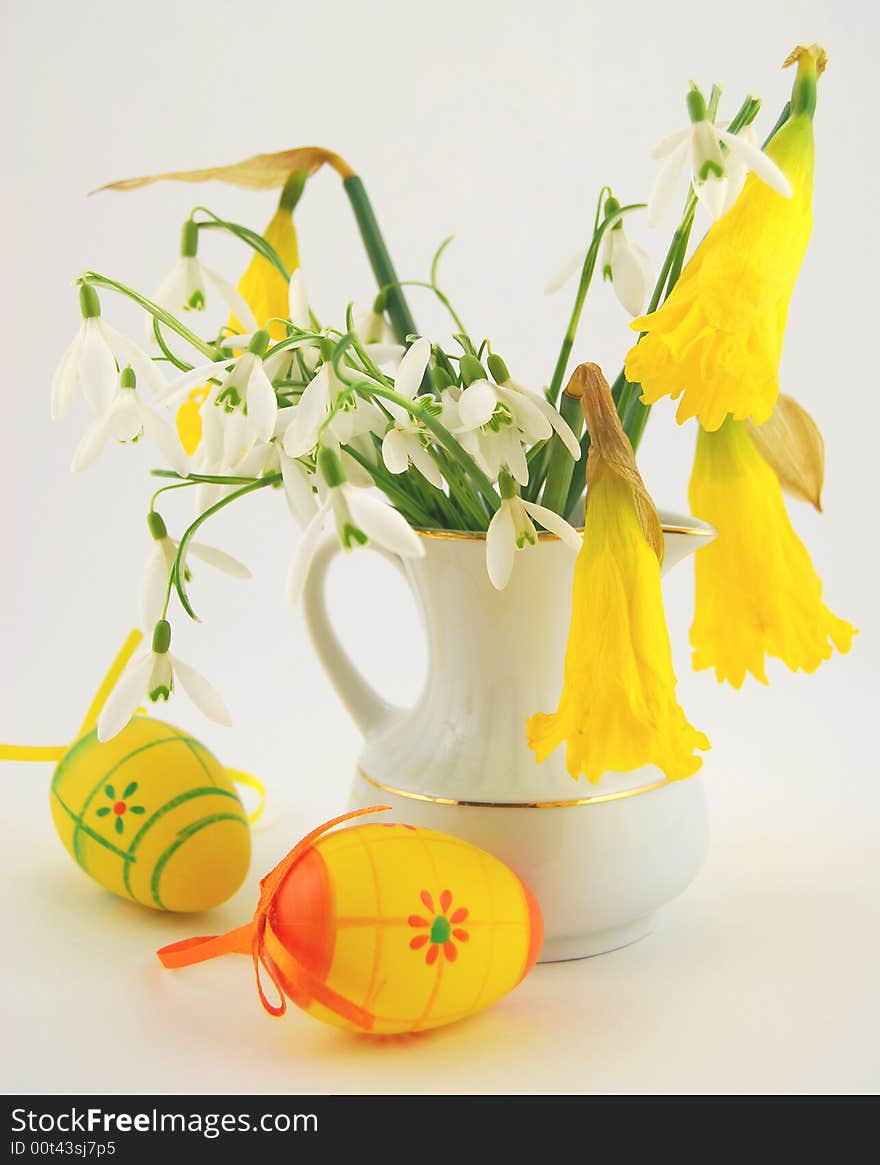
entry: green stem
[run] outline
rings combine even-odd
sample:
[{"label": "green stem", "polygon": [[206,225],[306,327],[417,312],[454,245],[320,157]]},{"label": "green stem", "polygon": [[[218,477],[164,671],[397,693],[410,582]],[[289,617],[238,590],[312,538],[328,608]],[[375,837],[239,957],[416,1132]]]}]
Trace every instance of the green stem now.
[{"label": "green stem", "polygon": [[91,285],[105,287],[127,296],[184,339],[213,362],[216,358],[215,349],[203,341],[171,315],[156,304],[127,286],[94,271],[84,271],[81,277],[81,282]]},{"label": "green stem", "polygon": [[207,509],[190,525],[181,537],[169,578],[162,618],[165,619],[172,589],[176,589],[182,605],[189,616],[195,621],[199,621],[189,601],[186,591],[183,567],[187,548],[194,534],[207,519],[242,497],[259,489],[278,484],[282,479],[281,473],[273,473],[252,481],[246,485],[223,498]]},{"label": "green stem", "polygon": [[[605,231],[617,224],[626,214],[645,205],[640,203],[620,207],[595,227],[592,239],[583,262],[578,288],[569,321],[559,352],[550,385],[546,394],[548,401],[557,407],[570,356],[597,260],[601,241]],[[529,500],[537,500],[549,470],[551,457],[560,447],[564,450],[559,439],[554,437],[548,444],[542,456],[534,463],[529,482],[524,494]],[[607,190],[604,186],[600,193],[599,206]],[[597,220],[599,215],[599,207],[597,207]]]},{"label": "green stem", "polygon": [[384,492],[392,503],[412,525],[432,528],[434,519],[403,487],[402,483],[379,464],[373,462],[352,446],[341,447],[372,477],[378,488]]},{"label": "green stem", "polygon": [[[552,448],[542,502],[548,508],[562,515],[566,513],[566,503],[576,463],[568,449],[556,433],[551,439]],[[580,435],[584,422],[584,418],[579,397],[570,396],[563,392],[560,407],[560,414],[569,425],[576,437]]]},{"label": "green stem", "polygon": [[405,344],[408,336],[413,335],[418,331],[401,288],[397,285],[399,281],[371,203],[361,178],[355,174],[343,179],[343,186],[349,199],[375,278],[380,289],[389,286],[387,302],[390,319],[400,342]]},{"label": "green stem", "polygon": [[266,240],[262,235],[245,226],[222,219],[204,206],[193,207],[192,215],[200,212],[209,216],[209,221],[195,223],[199,230],[220,229],[226,230],[245,243],[269,262],[278,272],[287,283],[290,279],[290,275],[283,261],[276,251]]}]

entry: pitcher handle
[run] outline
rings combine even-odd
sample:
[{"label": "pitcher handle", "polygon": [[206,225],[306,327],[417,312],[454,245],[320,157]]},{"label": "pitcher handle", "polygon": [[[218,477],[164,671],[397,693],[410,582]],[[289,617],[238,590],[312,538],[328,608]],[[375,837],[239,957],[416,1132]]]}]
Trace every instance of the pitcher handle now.
[{"label": "pitcher handle", "polygon": [[[302,593],[302,607],[307,628],[319,659],[336,693],[362,733],[366,736],[373,732],[399,709],[384,699],[368,681],[343,647],[331,621],[326,602],[326,576],[332,561],[343,550],[338,537],[334,534],[327,536],[319,546],[311,562]],[[372,544],[369,549],[380,554],[403,572],[403,568],[400,558]]]}]

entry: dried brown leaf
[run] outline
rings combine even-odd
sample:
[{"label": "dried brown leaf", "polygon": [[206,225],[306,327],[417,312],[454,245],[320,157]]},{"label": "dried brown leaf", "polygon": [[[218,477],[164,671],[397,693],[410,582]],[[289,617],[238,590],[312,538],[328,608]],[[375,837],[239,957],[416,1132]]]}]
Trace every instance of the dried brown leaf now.
[{"label": "dried brown leaf", "polygon": [[599,469],[609,470],[621,478],[630,486],[639,520],[646,538],[662,564],[664,549],[664,543],[661,525],[656,508],[639,472],[631,444],[622,427],[608,383],[598,365],[586,362],[577,368],[566,391],[571,396],[579,396],[591,442],[587,462],[586,474],[588,487]]},{"label": "dried brown leaf", "polygon": [[790,396],[781,393],[774,411],[765,423],[758,427],[748,422],[750,432],[757,449],[776,474],[784,491],[795,498],[808,502],[821,512],[821,496],[824,480],[824,443],[820,430],[809,413]]},{"label": "dried brown leaf", "polygon": [[129,191],[161,181],[171,180],[195,183],[216,180],[252,190],[264,190],[283,187],[292,173],[301,172],[310,176],[327,163],[344,178],[355,173],[339,155],[321,147],[310,146],[291,149],[270,154],[258,154],[233,164],[189,170],[167,172],[149,176],[119,180],[98,188],[92,194],[107,190]]}]

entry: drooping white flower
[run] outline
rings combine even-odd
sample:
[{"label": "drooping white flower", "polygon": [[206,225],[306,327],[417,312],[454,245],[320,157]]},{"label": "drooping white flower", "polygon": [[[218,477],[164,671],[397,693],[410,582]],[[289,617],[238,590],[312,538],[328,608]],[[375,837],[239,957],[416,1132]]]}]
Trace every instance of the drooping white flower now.
[{"label": "drooping white flower", "polygon": [[[411,463],[434,487],[443,488],[443,478],[436,461],[431,457],[427,447],[430,442],[430,434],[420,420],[416,418],[402,405],[392,401],[384,401],[385,405],[394,422],[383,438],[382,449],[383,460],[390,473],[403,474]],[[426,338],[419,338],[412,345],[401,360],[394,382],[394,392],[412,402],[418,393],[431,353],[431,344]]]},{"label": "drooping white flower", "polygon": [[[219,379],[219,385],[212,387],[201,407],[204,428],[202,441],[206,443],[206,458],[228,468],[235,467],[258,440],[268,442],[273,435],[278,413],[278,402],[272,383],[264,368],[263,359],[270,340],[268,332],[259,329],[253,335],[246,351],[193,369],[173,382],[157,403],[171,406],[185,399],[191,389],[213,379]],[[215,408],[223,419],[223,427],[204,425],[207,410]],[[222,435],[222,452],[208,445]]]},{"label": "drooping white flower", "polygon": [[581,536],[564,518],[548,508],[521,498],[517,493],[512,479],[503,473],[500,480],[502,498],[501,505],[491,519],[486,536],[486,565],[491,584],[500,591],[507,586],[513,570],[517,551],[537,544],[538,536],[532,518],[536,519],[549,531],[559,537],[576,552],[580,550]]},{"label": "drooping white flower", "polygon": [[[170,575],[178,550],[179,542],[168,535],[164,520],[156,511],[150,511],[147,521],[154,543],[147,560],[141,581],[139,600],[141,626],[146,630],[155,626],[162,616]],[[182,565],[186,582],[190,577],[188,561],[191,556],[231,577],[246,579],[251,577],[251,571],[236,558],[217,548],[196,542],[190,542],[187,547],[186,558]]]},{"label": "drooping white flower", "polygon": [[528,390],[511,379],[504,361],[494,353],[488,360],[495,382],[489,381],[478,360],[469,356],[462,357],[462,373],[468,382],[457,400],[458,425],[454,431],[463,446],[478,462],[493,481],[502,469],[506,468],[522,486],[529,481],[525,447],[550,438],[555,432],[575,459],[581,455],[578,440],[566,421],[545,398]]},{"label": "drooping white flower", "polygon": [[367,355],[380,367],[388,365],[397,365],[403,358],[407,350],[397,341],[393,330],[386,316],[374,306],[370,311],[358,314],[353,321],[355,335],[363,345]]},{"label": "drooping white flower", "polygon": [[189,471],[188,459],[174,428],[157,415],[153,407],[139,399],[135,374],[131,366],[126,366],[118,378],[116,391],[105,411],[92,422],[76,449],[71,465],[71,471],[78,472],[93,464],[101,454],[108,440],[129,443],[137,442],[145,433],[153,440],[171,467],[181,476],[186,476]]},{"label": "drooping white flower", "polygon": [[622,224],[617,224],[605,232],[602,242],[600,256],[603,278],[611,282],[620,303],[630,315],[637,316],[642,312],[649,298],[654,282],[654,276],[651,262],[645,250],[630,240]]},{"label": "drooping white flower", "polygon": [[63,356],[53,376],[51,388],[51,416],[54,421],[64,415],[79,388],[92,411],[99,416],[106,412],[113,400],[118,384],[119,371],[128,364],[133,368],[141,386],[158,396],[164,392],[167,384],[159,368],[143,350],[104,321],[97,293],[92,285],[82,284],[80,290],[81,325],[73,341]]},{"label": "drooping white flower", "polygon": [[[284,437],[284,448],[289,457],[298,458],[312,452],[317,444],[320,431],[330,410],[335,407],[340,395],[348,388],[336,373],[331,362],[322,364],[293,407],[293,415]],[[384,415],[373,403],[350,396],[335,414],[324,431],[325,443],[349,444],[353,438],[372,432],[382,436],[387,425]]]},{"label": "drooping white flower", "polygon": [[[730,161],[735,159],[782,196],[791,197],[791,186],[781,169],[745,135],[731,133],[709,120],[704,99],[698,89],[692,88],[686,99],[692,123],[662,140],[652,152],[654,157],[665,159],[658,174],[648,205],[648,223],[653,226],[660,221],[677,187],[681,174],[690,158],[694,192],[714,221],[721,217],[728,203],[728,186],[730,179]],[[722,145],[728,148],[729,155],[725,156]]]},{"label": "drooping white flower", "polygon": [[332,449],[322,448],[318,455],[318,471],[323,483],[324,499],[319,509],[303,532],[288,575],[287,596],[294,605],[299,601],[311,561],[317,548],[327,516],[332,514],[340,543],[347,550],[372,543],[402,557],[415,558],[424,557],[424,548],[421,541],[401,514],[369,490],[355,486],[346,479],[341,460]]},{"label": "drooping white flower", "polygon": [[99,717],[97,729],[98,740],[103,743],[116,735],[129,721],[146,697],[153,703],[168,700],[177,680],[197,708],[209,719],[226,726],[231,725],[231,718],[223,701],[204,677],[170,653],[171,627],[167,620],[159,620],[154,629],[151,649],[136,656],[130,663],[114,688]]},{"label": "drooping white flower", "polygon": [[[182,228],[180,256],[171,271],[154,294],[154,301],[174,316],[179,316],[182,312],[201,311],[206,307],[206,287],[212,287],[224,305],[246,330],[256,331],[258,324],[253,313],[246,301],[233,285],[221,276],[201,263],[197,256],[198,240],[198,226],[189,219]],[[153,336],[153,324],[151,318],[147,322],[149,336]]]},{"label": "drooping white flower", "polygon": [[[739,154],[731,153],[726,160],[727,176],[727,183],[724,207],[722,213],[726,213],[735,203],[745,184],[749,170],[748,166]],[[756,150],[760,149],[759,138],[753,125],[749,124],[739,130],[737,136],[750,146]]]}]

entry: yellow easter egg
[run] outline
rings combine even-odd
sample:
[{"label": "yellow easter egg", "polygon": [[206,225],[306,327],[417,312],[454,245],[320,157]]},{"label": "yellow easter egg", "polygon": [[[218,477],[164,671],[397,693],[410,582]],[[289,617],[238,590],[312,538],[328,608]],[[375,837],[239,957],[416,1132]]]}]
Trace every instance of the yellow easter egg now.
[{"label": "yellow easter egg", "polygon": [[155,909],[185,912],[206,910],[227,900],[242,885],[250,863],[250,832],[244,808],[225,769],[202,744],[169,724],[137,715],[115,738],[100,744],[94,730],[76,741],[55,769],[50,792],[51,814],[62,843],[83,871],[111,892]]},{"label": "yellow easter egg", "polygon": [[540,910],[530,891],[508,867],[491,855],[460,839],[422,828],[381,823],[360,825],[325,834],[301,853],[276,888],[267,911],[263,942],[273,979],[290,998],[311,1015],[330,1024],[382,1034],[421,1031],[460,1020],[492,1004],[515,987],[536,962],[544,933]]}]

